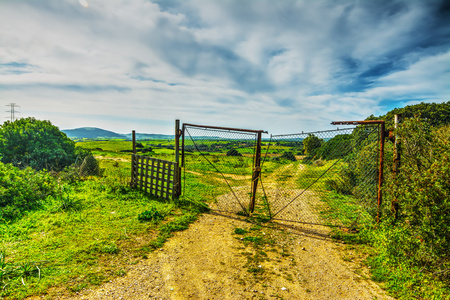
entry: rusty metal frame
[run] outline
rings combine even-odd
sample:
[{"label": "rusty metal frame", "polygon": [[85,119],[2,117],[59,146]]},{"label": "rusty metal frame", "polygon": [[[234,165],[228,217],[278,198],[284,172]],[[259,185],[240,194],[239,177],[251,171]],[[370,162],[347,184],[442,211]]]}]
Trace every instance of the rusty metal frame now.
[{"label": "rusty metal frame", "polygon": [[[186,127],[192,127],[199,128],[207,130],[209,129],[222,131],[235,132],[252,133],[257,135],[256,142],[256,148],[255,152],[254,165],[252,177],[252,194],[249,205],[248,209],[249,213],[253,213],[255,205],[256,194],[259,180],[261,173],[261,153],[262,145],[261,147],[262,139],[262,133],[268,134],[268,132],[263,130],[256,130],[236,128],[214,126],[183,123],[181,133],[182,139],[181,152],[181,167],[185,167],[185,133]],[[234,193],[230,186],[231,191]]]},{"label": "rusty metal frame", "polygon": [[262,130],[258,130],[244,129],[225,127],[212,126],[193,124],[183,123],[183,130],[185,126],[201,128],[208,129],[214,129],[226,131],[237,131],[241,132],[260,133],[265,133],[267,134],[269,132]]},{"label": "rusty metal frame", "polygon": [[380,129],[380,133],[379,144],[380,148],[379,159],[378,186],[377,197],[377,223],[379,223],[381,218],[382,193],[382,187],[384,179],[384,149],[386,133],[385,130],[385,120],[367,120],[365,121],[335,121],[330,123],[333,125],[378,125]]}]

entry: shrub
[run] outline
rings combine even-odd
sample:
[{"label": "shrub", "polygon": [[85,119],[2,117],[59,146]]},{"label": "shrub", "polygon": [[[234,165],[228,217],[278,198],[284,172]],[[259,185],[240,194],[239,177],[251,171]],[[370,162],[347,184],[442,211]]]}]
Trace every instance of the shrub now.
[{"label": "shrub", "polygon": [[21,216],[23,212],[40,206],[41,202],[46,199],[48,195],[54,194],[55,190],[55,185],[54,180],[47,172],[37,172],[29,168],[21,170],[9,164],[0,163],[0,220],[11,220]]},{"label": "shrub", "polygon": [[317,156],[323,159],[328,160],[336,159],[341,158],[350,153],[352,145],[352,136],[347,134],[342,135],[338,135],[327,141],[323,143],[319,149],[317,149]]},{"label": "shrub", "polygon": [[83,176],[92,176],[99,175],[100,172],[99,165],[98,161],[91,155],[87,155],[84,159],[80,167],[80,175]]},{"label": "shrub", "polygon": [[146,222],[150,221],[157,222],[163,220],[165,216],[164,215],[164,214],[159,211],[156,207],[151,207],[150,209],[138,215],[138,220],[142,222]]},{"label": "shrub", "polygon": [[228,151],[226,155],[229,156],[242,156],[241,152],[240,154],[236,149],[232,149]]},{"label": "shrub", "polygon": [[36,170],[45,170],[59,171],[74,163],[78,155],[83,154],[85,151],[76,148],[74,142],[49,121],[43,121],[32,118],[24,118],[12,122],[6,121],[0,128],[0,154],[2,163],[12,163],[13,165],[22,169],[29,166]]},{"label": "shrub", "polygon": [[312,134],[309,134],[308,137],[303,140],[303,145],[305,153],[308,157],[312,157],[316,156],[318,150],[322,145],[324,141],[316,136]]},{"label": "shrub", "polygon": [[[410,240],[420,241],[421,246],[408,250],[408,257],[413,257],[424,266],[435,268],[449,263],[448,252],[450,248],[450,198],[450,156],[449,125],[439,130],[433,130],[431,126],[419,119],[406,119],[397,132],[401,139],[402,156],[400,170],[395,180],[390,183],[391,188],[386,190],[387,198],[399,200],[400,208],[400,218],[398,226],[405,228],[405,234],[409,235]],[[399,248],[403,245],[392,245]]]},{"label": "shrub", "polygon": [[284,159],[295,162],[296,160],[296,159],[292,152],[284,152],[281,156],[282,159]]}]

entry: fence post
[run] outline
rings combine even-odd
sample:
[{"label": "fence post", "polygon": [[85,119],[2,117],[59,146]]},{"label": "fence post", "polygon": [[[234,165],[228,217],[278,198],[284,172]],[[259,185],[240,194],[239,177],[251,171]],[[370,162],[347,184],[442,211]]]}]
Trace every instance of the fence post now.
[{"label": "fence post", "polygon": [[[397,177],[399,171],[400,163],[400,152],[401,152],[399,139],[396,133],[399,121],[399,116],[395,114],[394,119],[394,147],[393,170],[393,174],[394,184]],[[394,198],[392,201],[391,206],[392,212],[394,213],[395,219],[396,220],[398,219],[399,207],[399,205],[397,197],[397,191],[395,191]]]},{"label": "fence post", "polygon": [[131,170],[131,180],[130,185],[131,187],[135,187],[136,183],[136,178],[135,178],[137,170],[136,165],[136,143],[135,130],[132,130],[132,151]]},{"label": "fence post", "polygon": [[384,155],[385,133],[385,123],[386,122],[382,121],[378,124],[380,124],[380,148],[379,169],[378,187],[377,202],[377,223],[379,223],[381,218],[382,193],[383,176],[384,166]]},{"label": "fence post", "polygon": [[261,167],[260,165],[261,161],[261,140],[262,132],[258,132],[257,135],[257,141],[255,157],[255,166],[253,171],[252,180],[252,196],[249,208],[250,213],[253,213],[255,205],[256,194],[257,190],[259,175],[260,177]]},{"label": "fence post", "polygon": [[180,120],[176,119],[175,122],[175,158],[176,166],[175,164],[174,184],[173,189],[174,187],[174,193],[175,197],[179,197],[181,194],[181,173],[180,160],[179,151],[180,145],[179,140],[181,135],[180,128]]}]

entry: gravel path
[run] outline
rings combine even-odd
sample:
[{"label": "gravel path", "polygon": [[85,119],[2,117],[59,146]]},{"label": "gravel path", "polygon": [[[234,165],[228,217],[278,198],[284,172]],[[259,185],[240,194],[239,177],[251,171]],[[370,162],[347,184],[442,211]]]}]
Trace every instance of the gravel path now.
[{"label": "gravel path", "polygon": [[267,233],[272,235],[282,244],[273,246],[289,250],[290,256],[284,256],[277,252],[270,252],[262,267],[267,271],[257,281],[245,266],[248,249],[233,232],[235,228],[250,226],[244,220],[234,217],[211,213],[202,215],[188,230],[176,233],[162,248],[150,254],[148,258],[129,268],[126,274],[92,290],[84,290],[74,296],[62,296],[55,299],[391,299],[373,282],[355,274],[355,269],[364,272],[359,263],[342,259],[342,245],[329,240],[326,229],[304,225],[280,224],[281,229],[267,229]]}]

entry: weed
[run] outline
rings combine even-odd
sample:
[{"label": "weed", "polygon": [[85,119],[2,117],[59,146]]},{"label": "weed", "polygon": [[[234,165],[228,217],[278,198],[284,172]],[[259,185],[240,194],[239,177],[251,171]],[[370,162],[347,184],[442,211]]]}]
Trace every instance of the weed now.
[{"label": "weed", "polygon": [[244,229],[240,228],[235,228],[234,233],[236,234],[243,235],[247,233],[248,232]]},{"label": "weed", "polygon": [[156,223],[164,219],[166,217],[159,211],[158,211],[156,207],[151,207],[150,209],[138,215],[138,220],[142,222],[152,221]]}]

